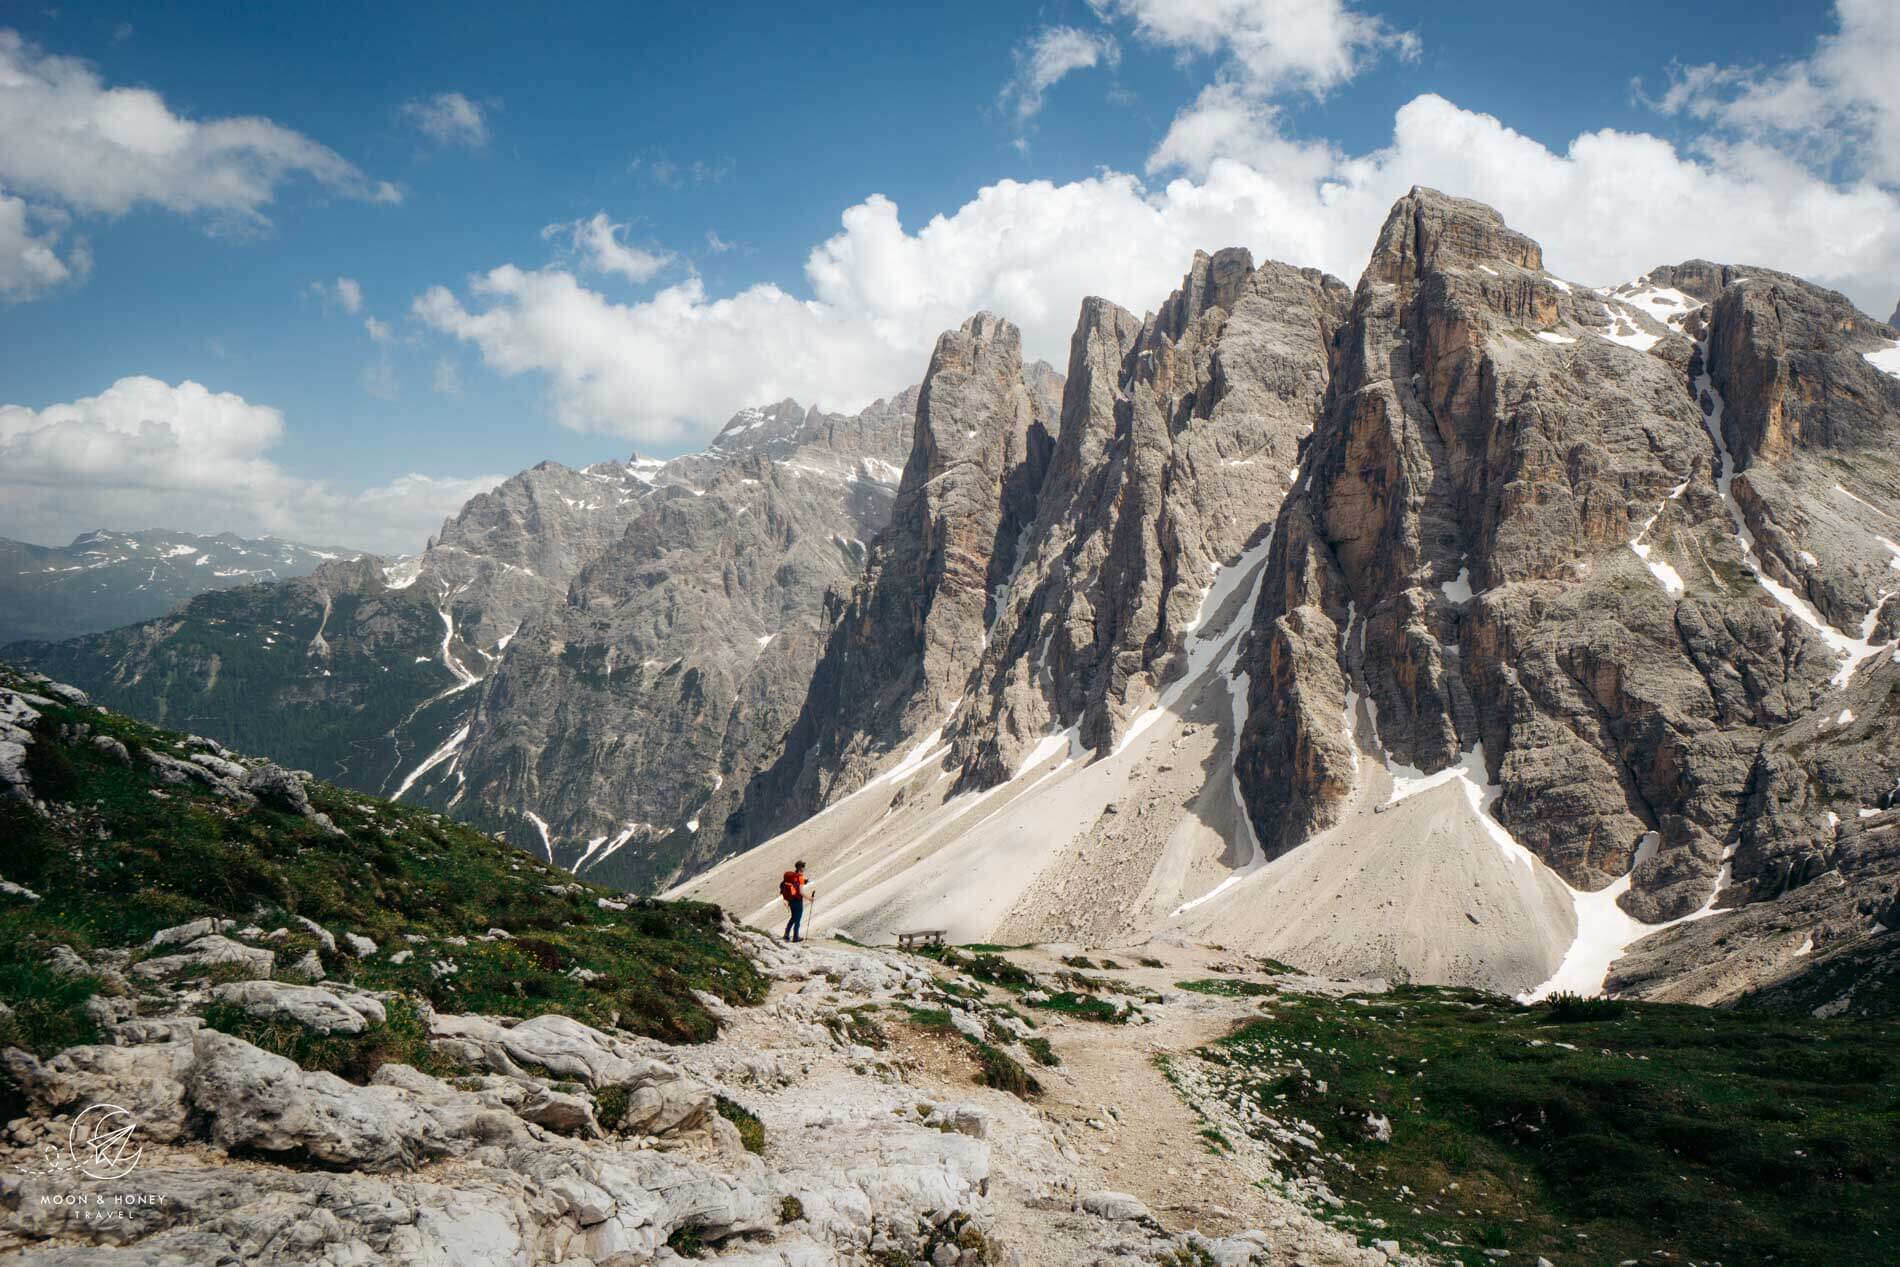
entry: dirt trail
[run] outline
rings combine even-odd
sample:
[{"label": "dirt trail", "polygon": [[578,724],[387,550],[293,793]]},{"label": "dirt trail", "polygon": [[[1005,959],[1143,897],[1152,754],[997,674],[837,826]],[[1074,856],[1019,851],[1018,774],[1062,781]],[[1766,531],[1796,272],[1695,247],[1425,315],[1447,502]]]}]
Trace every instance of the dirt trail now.
[{"label": "dirt trail", "polygon": [[[1047,1124],[1071,1169],[1077,1197],[1103,1189],[1135,1196],[1168,1231],[1231,1235],[1252,1228],[1272,1230],[1274,1263],[1333,1264],[1364,1262],[1368,1256],[1315,1222],[1310,1214],[1274,1189],[1274,1168],[1244,1145],[1239,1151],[1216,1149],[1200,1134],[1205,1124],[1167,1079],[1160,1058],[1182,1058],[1226,1034],[1257,1012],[1257,1001],[1179,990],[1175,983],[1218,975],[1230,980],[1268,981],[1266,973],[1239,971],[1234,956],[1207,946],[1157,943],[1109,951],[1056,945],[1001,952],[1012,961],[1043,974],[1066,970],[1065,955],[1116,963],[1119,969],[1085,968],[1087,974],[1161,994],[1165,1002],[1141,1005],[1146,1024],[1106,1024],[1034,1010],[1039,1035],[1047,1037],[1062,1064],[1034,1070],[1045,1091],[1030,1111]],[[1057,1244],[1077,1228],[1045,1202],[1006,1200],[997,1204],[999,1227],[1015,1244]],[[997,1178],[1010,1187],[1019,1165],[1006,1136],[997,1140]],[[990,992],[996,1002],[1012,1001],[1006,991]],[[1139,958],[1160,959],[1162,967],[1142,966]],[[1046,1183],[1047,1175],[1035,1174],[1030,1184]],[[1048,1262],[1091,1260],[1051,1257]]]},{"label": "dirt trail", "polygon": [[[952,993],[935,1000],[911,985],[871,1009],[885,1033],[879,1050],[836,1041],[836,1024],[845,1011],[871,1002],[865,987],[891,990],[889,964],[923,971],[962,992],[977,982],[928,959],[819,938],[794,949],[778,948],[785,967],[764,1006],[734,1011],[720,1040],[691,1057],[711,1081],[730,1078],[735,1094],[765,1122],[769,1159],[796,1165],[798,1150],[829,1135],[833,1122],[918,1117],[940,1106],[970,1106],[982,1115],[972,1134],[986,1143],[985,1207],[999,1267],[1148,1267],[1192,1261],[1193,1232],[1221,1251],[1217,1261],[1280,1267],[1388,1267],[1386,1258],[1284,1196],[1262,1144],[1241,1135],[1223,1152],[1199,1134],[1205,1124],[1156,1062],[1165,1056],[1192,1070],[1191,1054],[1257,1012],[1257,1000],[1178,990],[1175,982],[1212,977],[1266,981],[1226,951],[1182,940],[1112,951],[1055,944],[1000,952],[1045,980],[1077,969],[1134,994],[1163,996],[1140,1004],[1142,1021],[1120,1024],[1093,1021],[1027,1005],[1017,993],[990,986],[985,1006],[957,1009]],[[956,1025],[912,1024],[902,1009],[926,1004],[965,1017],[1028,1017],[1061,1060],[1055,1067],[1033,1064],[1020,1046],[1015,1051],[1043,1089],[1027,1099],[982,1084],[976,1050]],[[1084,955],[1091,966],[1063,962]]]}]

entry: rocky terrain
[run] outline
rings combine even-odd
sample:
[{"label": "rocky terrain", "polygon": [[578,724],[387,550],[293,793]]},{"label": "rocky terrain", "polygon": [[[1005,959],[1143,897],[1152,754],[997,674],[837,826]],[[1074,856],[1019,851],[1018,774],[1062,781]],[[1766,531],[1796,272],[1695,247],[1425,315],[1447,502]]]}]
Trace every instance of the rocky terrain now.
[{"label": "rocky terrain", "polygon": [[271,538],[248,540],[226,533],[210,536],[163,530],[132,532],[95,531],[82,534],[65,547],[41,546],[0,538],[0,644],[29,639],[57,640],[102,631],[158,616],[199,593],[306,575],[328,560],[353,557],[359,552],[334,548],[320,549]]},{"label": "rocky terrain", "polygon": [[849,587],[864,565],[867,545],[888,519],[915,409],[915,393],[906,393],[849,418],[784,403],[739,414],[707,451],[667,463],[621,533],[570,576],[562,601],[542,606],[526,619],[484,682],[460,747],[437,749],[438,764],[417,777],[415,797],[521,839],[524,820],[534,826],[530,846],[603,882],[639,887],[715,856],[719,828],[752,773],[775,757],[818,655],[826,594]]},{"label": "rocky terrain", "polygon": [[1479,204],[1419,188],[1392,207],[1357,285],[1231,249],[1193,258],[1178,289],[1143,317],[1093,298],[1080,311],[1065,373],[1024,361],[1016,327],[987,312],[942,335],[918,389],[847,419],[786,403],[740,413],[705,452],[660,463],[535,468],[468,506],[416,561],[329,565],[305,581],[200,598],[164,620],[20,654],[132,711],[460,817],[603,882],[703,896],[747,916],[772,908],[779,872],[803,856],[839,925],[862,939],[921,925],[968,940],[1137,942],[1161,930],[1237,945],[1325,974],[1470,986],[1534,998],[1569,991],[1723,1003],[1768,985],[1839,1004],[1848,979],[1885,979],[1900,883],[1900,334],[1833,293],[1767,268],[1692,260],[1597,288],[1552,275],[1540,246]]},{"label": "rocky terrain", "polygon": [[[1548,274],[1539,248],[1487,207],[1419,189],[1393,208],[1357,288],[1232,252],[1198,259],[1180,290],[1144,321],[1090,300],[1079,319],[1052,458],[1014,468],[1037,487],[1035,517],[1012,538],[1008,470],[992,470],[957,573],[872,568],[839,619],[785,759],[758,782],[732,829],[745,843],[783,836],[681,889],[750,909],[793,856],[803,856],[855,935],[939,924],[970,940],[1140,936],[1173,925],[1308,967],[1533,993],[1575,988],[1714,1002],[1870,948],[1895,921],[1900,645],[1900,334],[1831,293],[1771,270],[1689,262],[1601,291]],[[1008,413],[980,406],[965,416],[971,440],[1007,453]],[[933,538],[897,519],[874,550],[901,559]],[[873,707],[837,682],[870,677],[895,701]],[[1009,387],[1007,356],[990,359],[985,402]]]},{"label": "rocky terrain", "polygon": [[701,1260],[750,1267],[1053,1264],[1080,1267],[1381,1267],[1385,1264],[1620,1261],[1875,1262],[1895,1230],[1894,1124],[1882,1097],[1895,1049],[1886,1023],[1622,1004],[1569,998],[1525,1008],[1495,997],[1318,977],[1174,936],[1110,955],[1078,944],[893,951],[820,935],[790,946],[704,905],[625,898],[428,810],[344,791],[214,743],[106,713],[71,686],[0,670],[0,825],[14,845],[0,861],[0,1262],[30,1264],[410,1263],[613,1267]]},{"label": "rocky terrain", "polygon": [[[1146,1155],[1194,1146],[1145,1136],[1114,1149],[1089,1143],[1103,1086],[1060,1072],[1062,1012],[1031,1023],[954,965],[835,942],[786,947],[702,906],[624,900],[430,812],[347,793],[215,744],[109,715],[68,685],[4,674],[0,687],[7,732],[0,813],[13,841],[0,894],[0,1090],[10,1119],[0,1157],[0,1254],[18,1263],[349,1262],[635,1264],[701,1257],[746,1264],[1075,1262],[1386,1263],[1388,1255],[1320,1222],[1296,1199],[1239,1188],[1228,1208],[1159,1210],[1104,1183],[1119,1153],[1154,1194],[1179,1189]],[[135,1122],[134,1164],[101,1178],[82,1117],[103,1102]],[[1135,1020],[1134,998],[1090,981],[1093,1010]],[[1058,969],[1037,997],[1067,1007]]]}]

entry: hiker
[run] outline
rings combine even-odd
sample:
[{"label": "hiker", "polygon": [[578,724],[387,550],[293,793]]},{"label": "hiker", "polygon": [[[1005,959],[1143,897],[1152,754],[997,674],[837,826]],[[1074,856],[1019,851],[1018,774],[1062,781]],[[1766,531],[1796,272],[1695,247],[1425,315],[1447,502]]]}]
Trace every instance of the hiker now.
[{"label": "hiker", "polygon": [[804,870],[806,864],[802,859],[795,863],[794,869],[784,873],[781,882],[780,891],[790,910],[790,915],[781,940],[795,942],[802,941],[801,925],[807,896],[815,898],[815,891],[808,891],[806,886],[809,882]]}]

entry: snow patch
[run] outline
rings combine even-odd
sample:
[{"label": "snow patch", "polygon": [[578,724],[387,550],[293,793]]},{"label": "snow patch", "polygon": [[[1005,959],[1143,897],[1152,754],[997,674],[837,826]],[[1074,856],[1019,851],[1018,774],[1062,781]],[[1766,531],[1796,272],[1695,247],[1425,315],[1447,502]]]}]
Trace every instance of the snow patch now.
[{"label": "snow patch", "polygon": [[598,837],[590,840],[588,849],[574,865],[573,869],[577,875],[590,860],[603,861],[627,843],[638,830],[647,824],[637,823],[628,823],[623,825],[623,830],[609,840],[606,836]]},{"label": "snow patch", "polygon": [[[1266,866],[1268,862],[1242,795],[1235,765],[1241,738],[1249,712],[1250,674],[1237,672],[1240,640],[1237,636],[1228,640],[1217,670],[1227,682],[1232,720],[1232,729],[1228,758],[1228,781],[1237,817],[1249,851],[1247,860],[1206,893],[1179,906],[1170,916],[1177,916],[1211,900]],[[1248,598],[1231,625],[1243,630],[1251,627],[1267,571],[1263,565],[1259,570]],[[1273,535],[1271,531],[1258,549],[1263,559]]]},{"label": "snow patch", "polygon": [[1119,755],[1137,737],[1175,706],[1193,683],[1227,656],[1241,633],[1251,626],[1253,599],[1246,601],[1227,625],[1216,631],[1203,628],[1238,592],[1252,570],[1262,569],[1254,588],[1255,598],[1274,535],[1271,528],[1259,544],[1243,552],[1233,565],[1217,568],[1194,618],[1182,634],[1188,661],[1186,668],[1164,688],[1155,706],[1132,719],[1110,755]]},{"label": "snow patch", "polygon": [[1071,760],[1078,758],[1082,751],[1079,738],[1079,726],[1072,726],[1065,730],[1043,736],[1023,757],[1012,776],[1012,780],[1020,777],[1061,753],[1066,754],[1066,759]]},{"label": "snow patch", "polygon": [[410,556],[385,567],[382,572],[386,588],[393,589],[404,589],[414,584],[419,577],[422,564],[422,556]]},{"label": "snow patch", "polygon": [[427,772],[456,755],[461,749],[470,734],[470,725],[465,724],[406,776],[390,799],[399,800]]},{"label": "snow patch", "polygon": [[1694,384],[1698,403],[1709,401],[1703,419],[1720,461],[1716,488],[1733,524],[1744,564],[1751,570],[1760,586],[1777,602],[1840,656],[1843,662],[1831,681],[1836,688],[1848,683],[1862,662],[1881,648],[1869,645],[1880,608],[1887,596],[1882,596],[1864,621],[1861,638],[1844,635],[1827,623],[1809,602],[1765,573],[1756,556],[1756,541],[1731,491],[1735,470],[1733,457],[1726,445],[1722,427],[1725,403],[1707,368],[1708,351],[1706,338],[1701,346],[1704,367]]},{"label": "snow patch", "polygon": [[1652,547],[1644,539],[1666,508],[1668,501],[1679,499],[1688,486],[1688,482],[1684,481],[1673,488],[1663,503],[1641,526],[1638,532],[1629,542],[1630,549],[1641,559],[1670,595],[1679,597],[1685,590],[1685,585],[1679,573],[1668,563],[1651,557]]},{"label": "snow patch", "polygon": [[445,630],[440,649],[441,658],[445,666],[456,679],[456,685],[452,690],[460,690],[477,683],[479,679],[464,666],[453,654],[450,647],[454,634],[454,624],[452,615],[447,607],[438,608],[438,613],[444,624]]},{"label": "snow patch", "polygon": [[1887,348],[1863,354],[1863,358],[1882,372],[1900,378],[1900,342],[1896,342]]},{"label": "snow patch", "polygon": [[548,822],[532,810],[524,810],[523,814],[536,828],[542,840],[549,861],[553,862],[554,858]]}]

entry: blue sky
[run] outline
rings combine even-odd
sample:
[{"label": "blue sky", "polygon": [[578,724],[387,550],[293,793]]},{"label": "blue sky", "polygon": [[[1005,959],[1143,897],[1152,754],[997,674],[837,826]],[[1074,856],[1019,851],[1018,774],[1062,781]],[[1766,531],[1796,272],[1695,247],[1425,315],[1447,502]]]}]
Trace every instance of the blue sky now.
[{"label": "blue sky", "polygon": [[223,527],[403,549],[481,483],[550,457],[566,462],[695,448],[738,406],[782,394],[853,409],[918,377],[935,332],[986,305],[1020,322],[1031,351],[1060,362],[1077,299],[1096,291],[1141,311],[1161,300],[1194,249],[1238,244],[1354,277],[1385,205],[1414,181],[1491,200],[1579,281],[1612,282],[1692,254],[1781,266],[1837,284],[1882,318],[1900,291],[1900,104],[1887,80],[1900,52],[1900,25],[1886,4],[1385,5],[1298,0],[1069,0],[1041,5],[494,6],[1,5],[0,178],[0,474],[0,534],[44,540],[99,526]]}]

